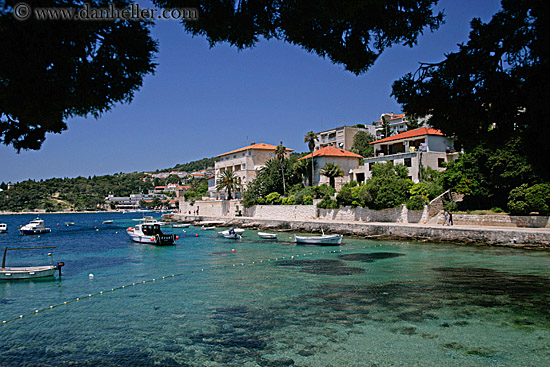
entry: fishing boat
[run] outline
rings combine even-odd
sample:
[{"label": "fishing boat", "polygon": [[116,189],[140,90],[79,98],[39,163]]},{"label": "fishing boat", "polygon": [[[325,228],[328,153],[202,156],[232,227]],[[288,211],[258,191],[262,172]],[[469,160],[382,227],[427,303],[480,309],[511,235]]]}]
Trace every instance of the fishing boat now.
[{"label": "fishing boat", "polygon": [[5,223],[0,223],[0,233],[7,233],[8,229],[7,224]]},{"label": "fishing boat", "polygon": [[343,235],[325,235],[324,233],[320,236],[301,236],[295,235],[295,243],[306,244],[330,245],[340,245],[343,237]]},{"label": "fishing boat", "polygon": [[138,224],[134,227],[130,227],[126,230],[133,242],[146,243],[156,245],[173,245],[175,241],[179,239],[179,236],[172,234],[165,234],[161,231],[160,224],[148,222],[147,220],[143,220],[142,223]]},{"label": "fishing boat", "polygon": [[277,235],[278,234],[274,233],[258,232],[258,236],[263,239],[277,239]]},{"label": "fishing boat", "polygon": [[190,227],[191,224],[187,223],[174,223],[173,225],[172,223],[172,228],[185,228]]},{"label": "fishing boat", "polygon": [[59,273],[61,277],[61,269],[64,264],[62,261],[55,265],[32,266],[18,267],[7,267],[5,266],[7,251],[10,250],[19,250],[42,249],[52,249],[56,247],[49,246],[47,247],[36,247],[14,248],[10,248],[6,247],[3,256],[2,266],[0,269],[0,280],[10,280],[31,279],[47,277],[53,276],[58,269]]},{"label": "fishing boat", "polygon": [[34,235],[39,234],[50,233],[51,229],[45,227],[44,221],[38,218],[36,218],[36,219],[23,226],[19,229],[20,233],[24,235]]},{"label": "fishing boat", "polygon": [[[236,228],[232,230],[234,231],[233,232],[240,235],[245,231],[244,229]],[[227,230],[218,232],[218,235],[223,236],[230,234],[230,229]]]}]

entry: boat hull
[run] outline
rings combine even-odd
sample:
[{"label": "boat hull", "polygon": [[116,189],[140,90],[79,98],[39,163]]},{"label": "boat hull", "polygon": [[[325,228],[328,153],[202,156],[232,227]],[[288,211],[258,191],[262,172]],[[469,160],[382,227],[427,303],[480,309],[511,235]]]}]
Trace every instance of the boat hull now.
[{"label": "boat hull", "polygon": [[340,245],[343,237],[342,235],[327,235],[325,236],[295,236],[295,242],[301,244],[306,244],[327,245]]},{"label": "boat hull", "polygon": [[277,234],[271,233],[258,232],[258,236],[263,239],[277,239]]},{"label": "boat hull", "polygon": [[51,232],[51,229],[49,228],[45,228],[41,229],[20,229],[20,233],[23,235],[37,235]]},{"label": "boat hull", "polygon": [[58,268],[52,265],[52,266],[23,267],[12,267],[0,268],[0,280],[10,280],[31,279],[48,277],[53,276]]},{"label": "boat hull", "polygon": [[138,235],[129,233],[130,237],[133,242],[140,243],[155,245],[160,246],[165,246],[174,245],[175,239],[176,241],[175,235],[158,235],[152,236]]},{"label": "boat hull", "polygon": [[227,239],[241,239],[241,236],[239,234],[235,233],[231,234],[223,234],[223,237]]}]

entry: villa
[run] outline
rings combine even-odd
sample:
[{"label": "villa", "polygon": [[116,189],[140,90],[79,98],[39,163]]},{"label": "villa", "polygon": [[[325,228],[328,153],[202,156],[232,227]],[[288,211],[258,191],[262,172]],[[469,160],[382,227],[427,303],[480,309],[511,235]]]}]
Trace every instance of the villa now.
[{"label": "villa", "polygon": [[[235,176],[241,179],[242,187],[234,194],[235,198],[240,198],[242,189],[256,177],[257,173],[265,164],[269,160],[274,158],[277,146],[264,143],[251,143],[251,145],[218,155],[219,160],[215,164],[215,171],[216,183],[225,171],[233,171]],[[219,191],[211,189],[209,192],[211,198],[221,200],[225,199],[226,193],[223,191]],[[294,150],[286,148],[286,156]]]},{"label": "villa", "polygon": [[323,131],[316,133],[317,139],[314,150],[318,150],[328,146],[349,150],[352,149],[354,137],[358,132],[362,131],[375,136],[376,132],[375,126],[371,125],[364,125],[365,128],[354,126],[343,126]]},{"label": "villa", "polygon": [[[314,162],[315,160],[314,169],[313,185],[329,184],[329,178],[321,175],[322,168],[328,163],[333,163],[342,169],[344,175],[335,179],[335,187],[338,191],[344,184],[350,180],[350,175],[354,169],[358,168],[360,161],[363,157],[362,156],[343,149],[332,146],[328,146],[313,152]],[[311,153],[299,159],[299,160],[311,158],[312,154]]]},{"label": "villa", "polygon": [[[445,163],[458,159],[458,154],[454,149],[453,139],[447,137],[439,130],[428,127],[423,127],[408,131],[372,142],[374,146],[375,156],[371,158],[365,158],[363,171],[365,179],[371,178],[371,174],[372,164],[379,162],[387,162],[391,161],[397,164],[404,164],[408,169],[410,178],[416,183],[420,181],[420,175],[423,168],[428,167],[432,168],[438,171],[444,171]],[[354,170],[355,175],[361,174],[360,170]]]}]

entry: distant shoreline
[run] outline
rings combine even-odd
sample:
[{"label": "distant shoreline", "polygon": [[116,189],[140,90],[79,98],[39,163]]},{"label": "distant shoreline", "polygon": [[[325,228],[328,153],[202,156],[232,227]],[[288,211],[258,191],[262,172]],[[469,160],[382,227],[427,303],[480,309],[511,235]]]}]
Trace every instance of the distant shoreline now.
[{"label": "distant shoreline", "polygon": [[123,212],[117,211],[99,211],[101,212],[93,211],[63,211],[47,212],[43,212],[28,211],[24,212],[0,212],[0,215],[39,215],[60,214],[87,214],[108,213],[121,213]]}]

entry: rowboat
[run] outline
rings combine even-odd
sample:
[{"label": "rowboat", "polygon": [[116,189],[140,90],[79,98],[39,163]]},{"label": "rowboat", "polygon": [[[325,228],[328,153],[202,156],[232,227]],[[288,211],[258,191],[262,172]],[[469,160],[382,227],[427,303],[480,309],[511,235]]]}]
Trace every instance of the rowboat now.
[{"label": "rowboat", "polygon": [[[245,231],[244,229],[236,228],[232,230],[234,231],[233,232],[240,235],[241,234]],[[226,230],[218,232],[218,235],[223,236],[227,235],[225,234],[230,234],[230,230]]]},{"label": "rowboat", "polygon": [[106,220],[101,223],[103,224],[112,224],[113,222],[113,220]]},{"label": "rowboat", "polygon": [[217,227],[212,226],[208,227],[203,226],[202,225],[201,230],[212,230],[216,228]]},{"label": "rowboat", "polygon": [[258,232],[258,236],[263,239],[277,239],[277,235],[278,234],[274,233]]},{"label": "rowboat", "polygon": [[36,247],[14,248],[5,248],[2,264],[0,271],[0,280],[10,280],[31,279],[47,277],[53,276],[58,269],[59,273],[61,277],[61,269],[64,264],[62,261],[55,265],[32,266],[18,267],[7,267],[5,266],[7,250],[17,250],[40,249],[54,249],[52,245],[47,247]]},{"label": "rowboat", "polygon": [[320,236],[301,236],[295,235],[295,243],[307,244],[330,245],[340,245],[343,237],[343,235],[326,235],[324,234]]},{"label": "rowboat", "polygon": [[172,228],[185,228],[190,227],[191,224],[187,223],[174,223],[176,224],[172,224]]}]

